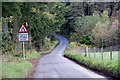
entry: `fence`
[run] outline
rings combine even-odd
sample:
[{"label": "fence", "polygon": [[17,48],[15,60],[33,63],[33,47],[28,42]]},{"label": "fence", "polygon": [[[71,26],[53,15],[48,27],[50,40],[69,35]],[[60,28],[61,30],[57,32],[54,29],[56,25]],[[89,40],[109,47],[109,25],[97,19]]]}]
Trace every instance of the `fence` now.
[{"label": "fence", "polygon": [[113,46],[102,48],[92,47],[94,48],[90,47],[80,47],[78,46],[74,48],[70,48],[71,51],[79,53],[84,56],[94,58],[106,59],[113,60],[118,60],[118,53],[120,49],[120,45],[116,45],[118,46]]},{"label": "fence", "polygon": [[0,57],[2,54],[2,33],[0,28]]}]

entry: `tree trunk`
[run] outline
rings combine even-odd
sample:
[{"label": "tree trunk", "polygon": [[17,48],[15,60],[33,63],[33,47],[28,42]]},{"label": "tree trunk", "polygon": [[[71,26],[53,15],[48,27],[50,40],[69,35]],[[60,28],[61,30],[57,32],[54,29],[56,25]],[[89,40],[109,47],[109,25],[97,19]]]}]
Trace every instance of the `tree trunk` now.
[{"label": "tree trunk", "polygon": [[110,60],[112,60],[112,46],[110,46]]},{"label": "tree trunk", "polygon": [[7,22],[3,22],[2,28],[2,32],[5,33],[9,32],[8,31],[8,23]]},{"label": "tree trunk", "polygon": [[102,61],[103,59],[103,39],[102,37],[102,42],[101,53]]},{"label": "tree trunk", "polygon": [[14,17],[13,24],[13,37],[14,47],[15,45],[14,50],[18,52],[22,50],[22,43],[18,41],[18,32],[19,28],[18,24],[17,17]]},{"label": "tree trunk", "polygon": [[18,40],[17,41],[18,37],[17,39],[17,32],[18,34],[17,30],[18,32],[18,26],[17,19],[18,18],[14,17],[13,24],[13,40],[15,44]]}]

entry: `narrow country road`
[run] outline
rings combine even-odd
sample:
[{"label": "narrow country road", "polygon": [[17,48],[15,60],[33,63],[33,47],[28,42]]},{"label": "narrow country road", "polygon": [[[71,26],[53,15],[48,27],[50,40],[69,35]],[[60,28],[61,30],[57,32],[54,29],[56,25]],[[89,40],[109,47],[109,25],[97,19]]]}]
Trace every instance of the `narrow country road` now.
[{"label": "narrow country road", "polygon": [[33,78],[105,78],[105,77],[98,74],[79,65],[71,61],[64,57],[63,58],[63,54],[65,50],[69,43],[67,39],[63,37],[59,36],[56,36],[60,41],[59,45],[49,54],[41,58],[37,66],[35,73],[33,74]]}]

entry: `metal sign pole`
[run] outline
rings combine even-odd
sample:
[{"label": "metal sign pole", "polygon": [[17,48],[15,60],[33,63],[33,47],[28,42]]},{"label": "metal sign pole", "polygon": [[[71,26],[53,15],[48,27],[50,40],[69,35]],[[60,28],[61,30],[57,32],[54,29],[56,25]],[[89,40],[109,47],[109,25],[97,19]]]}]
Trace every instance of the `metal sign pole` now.
[{"label": "metal sign pole", "polygon": [[25,61],[25,51],[24,40],[23,42],[23,57]]}]

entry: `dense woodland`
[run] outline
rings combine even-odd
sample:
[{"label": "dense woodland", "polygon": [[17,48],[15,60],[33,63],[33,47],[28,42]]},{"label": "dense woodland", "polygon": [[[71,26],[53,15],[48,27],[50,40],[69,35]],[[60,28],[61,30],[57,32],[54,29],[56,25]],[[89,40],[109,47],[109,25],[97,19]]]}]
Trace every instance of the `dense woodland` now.
[{"label": "dense woodland", "polygon": [[2,52],[4,54],[13,53],[21,51],[22,45],[22,43],[18,41],[18,30],[21,24],[25,24],[27,22],[29,26],[27,27],[29,31],[29,40],[30,41],[26,42],[26,47],[28,50],[35,49],[39,51],[41,51],[45,49],[47,45],[46,41],[49,37],[50,38],[52,42],[54,35],[61,35],[67,37],[70,41],[74,41],[79,43],[93,46],[102,47],[113,45],[117,45],[120,44],[120,39],[118,34],[120,34],[120,3],[118,2],[108,2],[110,3],[105,2],[101,2],[97,3],[93,2],[85,3],[87,2],[74,2],[63,2],[65,3],[59,2],[31,2],[33,3],[25,2],[20,2],[22,3],[16,2],[4,2],[0,5],[2,5],[2,15],[1,19],[0,24],[2,28],[1,39],[0,44],[1,42]]}]

